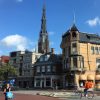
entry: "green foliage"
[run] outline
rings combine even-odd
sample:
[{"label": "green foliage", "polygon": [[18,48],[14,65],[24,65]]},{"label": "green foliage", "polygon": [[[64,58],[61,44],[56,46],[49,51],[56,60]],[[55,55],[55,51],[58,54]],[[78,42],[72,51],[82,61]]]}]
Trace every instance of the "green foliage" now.
[{"label": "green foliage", "polygon": [[8,77],[11,76],[17,75],[16,70],[14,67],[9,64],[5,64],[1,66],[0,67],[0,80],[8,80]]}]

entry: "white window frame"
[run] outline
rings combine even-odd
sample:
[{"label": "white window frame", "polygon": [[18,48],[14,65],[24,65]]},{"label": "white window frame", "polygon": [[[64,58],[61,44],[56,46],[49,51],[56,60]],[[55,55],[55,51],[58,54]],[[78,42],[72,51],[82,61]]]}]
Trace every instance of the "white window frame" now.
[{"label": "white window frame", "polygon": [[51,66],[49,64],[47,67],[47,72],[51,72]]},{"label": "white window frame", "polygon": [[40,66],[37,66],[36,71],[36,72],[40,72]]},{"label": "white window frame", "polygon": [[45,66],[42,66],[42,72],[45,72]]}]

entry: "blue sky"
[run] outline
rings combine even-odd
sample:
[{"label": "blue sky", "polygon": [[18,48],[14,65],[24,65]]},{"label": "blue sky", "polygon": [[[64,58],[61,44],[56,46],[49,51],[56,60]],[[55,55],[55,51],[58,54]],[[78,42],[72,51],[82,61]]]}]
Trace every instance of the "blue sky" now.
[{"label": "blue sky", "polygon": [[54,47],[56,53],[61,53],[60,45],[62,37],[62,34],[66,32],[72,25],[73,23],[73,19],[74,13],[75,11],[75,22],[77,27],[81,32],[96,33],[100,34],[100,0],[0,0],[0,55],[9,55],[9,52],[17,50],[21,50],[28,49],[32,51],[33,51],[36,46],[38,41],[41,24],[42,10],[44,2],[46,6],[46,12],[47,26],[47,30],[49,34],[50,46],[51,48]]}]

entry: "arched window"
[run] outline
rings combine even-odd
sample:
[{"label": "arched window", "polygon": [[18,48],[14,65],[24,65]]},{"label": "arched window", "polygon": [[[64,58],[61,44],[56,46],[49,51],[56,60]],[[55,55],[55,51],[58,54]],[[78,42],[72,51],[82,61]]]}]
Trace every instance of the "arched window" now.
[{"label": "arched window", "polygon": [[76,32],[73,32],[72,35],[73,38],[76,38],[77,34],[76,36]]}]

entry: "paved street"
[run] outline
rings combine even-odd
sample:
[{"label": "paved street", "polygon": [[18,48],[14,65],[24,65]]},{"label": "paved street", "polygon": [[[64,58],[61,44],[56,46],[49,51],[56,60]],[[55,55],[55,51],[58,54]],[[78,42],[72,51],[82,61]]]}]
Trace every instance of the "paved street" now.
[{"label": "paved street", "polygon": [[[15,96],[14,100],[60,100],[57,98],[50,97],[44,96],[34,95],[24,94],[14,94]],[[1,97],[0,95],[0,100],[4,100],[4,95],[2,95]]]},{"label": "paved street", "polygon": [[[57,97],[53,97],[45,96],[35,95],[40,92],[43,93],[48,91],[14,91],[14,97],[15,95],[14,100],[79,100],[81,99],[77,96],[76,98],[73,94],[73,96],[69,96],[63,97],[64,96],[60,97],[61,96]],[[0,96],[0,100],[4,100],[4,94],[2,93],[0,93],[1,95]],[[92,99],[95,100],[100,100],[100,96],[96,96]],[[88,100],[88,99],[84,97],[80,100]],[[71,95],[69,93],[66,94]],[[57,93],[59,94],[58,91]],[[52,92],[52,91],[51,90],[51,92]],[[61,94],[60,93],[60,95],[61,95]]]}]

